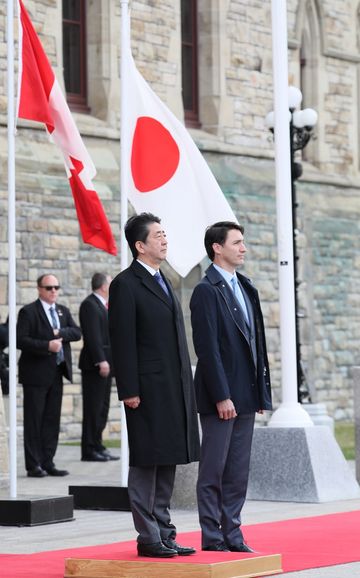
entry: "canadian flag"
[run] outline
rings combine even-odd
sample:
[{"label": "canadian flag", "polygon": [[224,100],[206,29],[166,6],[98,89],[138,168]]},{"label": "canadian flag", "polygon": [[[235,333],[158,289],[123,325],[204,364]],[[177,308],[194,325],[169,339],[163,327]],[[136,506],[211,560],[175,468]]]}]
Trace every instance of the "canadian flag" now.
[{"label": "canadian flag", "polygon": [[128,197],[136,212],[152,212],[160,217],[168,238],[168,260],[172,267],[183,277],[206,256],[203,239],[206,227],[218,221],[227,220],[238,222],[234,214],[212,173],[196,145],[185,127],[157,96],[137,70],[131,53],[128,49],[122,57],[127,59],[126,87],[122,87],[128,97],[127,108],[127,118],[122,120],[126,125],[126,142],[129,149],[127,153],[131,166],[128,172]]},{"label": "canadian flag", "polygon": [[116,256],[117,250],[111,229],[100,200],[93,186],[92,181],[96,174],[96,169],[84,145],[51,66],[22,1],[18,0],[19,6],[19,90],[18,117],[44,123],[53,141],[60,149],[63,155],[65,166],[72,192],[83,241]]}]

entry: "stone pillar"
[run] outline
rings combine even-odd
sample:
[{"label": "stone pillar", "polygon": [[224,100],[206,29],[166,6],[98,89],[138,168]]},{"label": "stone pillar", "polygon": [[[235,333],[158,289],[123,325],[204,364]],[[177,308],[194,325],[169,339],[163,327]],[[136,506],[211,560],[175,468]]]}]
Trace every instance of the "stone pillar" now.
[{"label": "stone pillar", "polygon": [[325,403],[303,403],[302,406],[308,413],[313,421],[314,425],[324,425],[329,427],[330,431],[334,434],[334,419],[328,415]]},{"label": "stone pillar", "polygon": [[248,493],[248,499],[274,501],[303,502],[324,502],[360,498],[360,488],[342,452],[328,426],[301,427],[289,428],[259,427],[255,429],[252,447]]},{"label": "stone pillar", "polygon": [[[197,483],[199,462],[191,462],[193,463],[182,465],[178,465],[176,469],[176,474],[174,488],[172,496],[171,505],[174,508],[181,509],[192,510],[197,508],[196,483]],[[201,441],[202,434],[200,422],[200,418],[198,418],[198,423],[200,439]],[[192,366],[193,376],[195,372],[195,366]]]},{"label": "stone pillar", "polygon": [[351,374],[353,379],[354,401],[354,411],[355,433],[355,449],[356,471],[356,479],[360,484],[360,367],[352,367]]},{"label": "stone pillar", "polygon": [[7,427],[4,407],[3,398],[0,390],[0,488],[8,487],[9,483],[9,469],[8,446],[8,442]]},{"label": "stone pillar", "polygon": [[171,502],[171,507],[175,509],[194,510],[197,508],[196,488],[198,473],[198,463],[196,462],[184,465],[178,465],[176,469],[176,477]]}]

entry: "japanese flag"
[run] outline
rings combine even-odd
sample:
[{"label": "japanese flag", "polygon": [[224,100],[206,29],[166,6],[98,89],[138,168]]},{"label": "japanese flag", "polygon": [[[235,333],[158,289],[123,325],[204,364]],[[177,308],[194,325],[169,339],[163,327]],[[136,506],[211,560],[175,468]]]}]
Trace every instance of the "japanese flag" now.
[{"label": "japanese flag", "polygon": [[206,227],[217,221],[225,220],[238,221],[208,166],[188,132],[183,125],[155,94],[137,70],[131,54],[127,50],[127,85],[124,89],[128,99],[127,105],[128,115],[121,121],[126,123],[128,154],[130,169],[128,173],[128,197],[136,212],[151,212],[160,217],[168,239],[168,260],[171,265],[183,278],[206,256],[203,240]]}]

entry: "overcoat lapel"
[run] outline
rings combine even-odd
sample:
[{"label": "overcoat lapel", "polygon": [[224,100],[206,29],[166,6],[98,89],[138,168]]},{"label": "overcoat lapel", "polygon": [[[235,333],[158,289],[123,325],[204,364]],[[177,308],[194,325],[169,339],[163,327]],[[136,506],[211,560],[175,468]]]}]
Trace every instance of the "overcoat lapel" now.
[{"label": "overcoat lapel", "polygon": [[249,331],[246,322],[238,304],[231,290],[219,272],[212,266],[205,272],[210,282],[217,287],[226,306],[234,322],[250,346]]},{"label": "overcoat lapel", "polygon": [[[142,283],[145,287],[159,298],[164,303],[172,310],[173,305],[169,298],[161,287],[149,272],[140,264],[135,261],[132,262],[131,267],[136,275],[141,279]],[[172,297],[172,289],[167,282],[167,286]]]},{"label": "overcoat lapel", "polygon": [[253,298],[253,290],[250,284],[246,282],[244,277],[237,273],[237,276],[241,285],[244,290],[243,293],[246,304],[249,317],[250,327],[250,345],[255,365],[256,368],[257,364],[257,358],[256,335],[257,332],[256,327],[256,318],[254,313],[256,305],[255,301]]}]

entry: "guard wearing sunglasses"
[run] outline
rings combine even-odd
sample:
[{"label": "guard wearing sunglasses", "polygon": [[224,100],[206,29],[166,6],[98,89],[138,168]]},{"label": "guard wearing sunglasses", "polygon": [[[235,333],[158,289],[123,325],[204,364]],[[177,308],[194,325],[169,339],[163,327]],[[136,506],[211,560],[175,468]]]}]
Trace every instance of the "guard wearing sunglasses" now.
[{"label": "guard wearing sunglasses", "polygon": [[38,299],[22,308],[19,313],[17,328],[17,344],[21,352],[19,363],[19,381],[23,386],[24,402],[24,441],[25,465],[28,477],[63,476],[68,474],[67,470],[60,470],[55,467],[54,461],[59,435],[63,386],[63,377],[72,381],[72,366],[70,342],[81,340],[81,330],[75,323],[68,308],[57,303],[60,286],[57,278],[49,273],[39,277],[37,281]]}]

